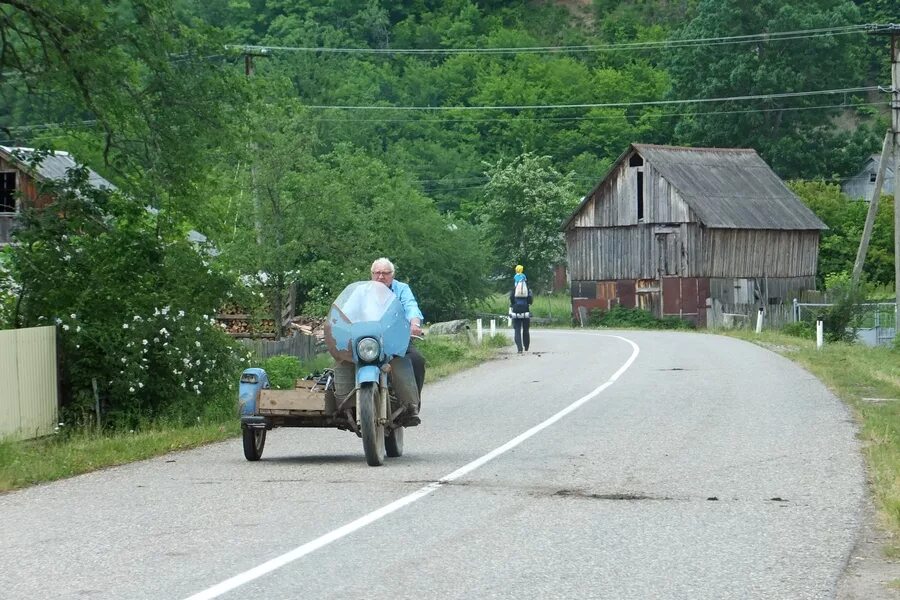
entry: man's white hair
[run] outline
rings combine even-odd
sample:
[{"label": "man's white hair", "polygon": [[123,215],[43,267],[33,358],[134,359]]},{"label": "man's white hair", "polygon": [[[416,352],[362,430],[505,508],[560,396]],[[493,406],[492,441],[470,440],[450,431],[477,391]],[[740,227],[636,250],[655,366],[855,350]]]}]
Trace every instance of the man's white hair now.
[{"label": "man's white hair", "polygon": [[395,272],[395,268],[393,263],[387,258],[383,257],[377,259],[372,263],[371,270],[373,273],[377,268],[377,267],[381,266],[393,273]]}]

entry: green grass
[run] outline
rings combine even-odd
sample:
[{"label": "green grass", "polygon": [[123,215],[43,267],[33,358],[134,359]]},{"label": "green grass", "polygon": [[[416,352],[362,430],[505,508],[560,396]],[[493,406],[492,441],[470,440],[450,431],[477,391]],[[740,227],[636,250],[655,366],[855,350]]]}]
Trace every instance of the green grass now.
[{"label": "green grass", "polygon": [[[535,294],[531,308],[532,317],[551,319],[565,325],[570,325],[572,321],[571,312],[571,298],[568,293],[559,293],[555,294]],[[507,315],[509,307],[509,298],[507,294],[496,293],[484,300],[476,309],[477,312],[501,315]]]},{"label": "green grass", "polygon": [[161,455],[171,451],[187,449],[235,436],[241,431],[237,417],[219,422],[200,423],[192,427],[169,428],[152,426],[136,432],[126,431],[96,433],[85,431],[70,434],[60,434],[36,440],[24,441],[0,441],[0,492],[7,491],[85,473],[103,468]]},{"label": "green grass", "polygon": [[[163,422],[148,423],[134,431],[64,431],[41,439],[24,441],[0,440],[0,493],[165,454],[172,451],[188,449],[240,435],[240,425],[236,410],[236,391],[233,398],[219,398],[209,404],[211,409],[192,426],[181,426]],[[498,349],[511,343],[506,336],[486,337],[482,345],[470,345],[461,340],[442,336],[435,336],[417,343],[428,363],[426,381],[433,381],[488,360],[497,354]],[[330,366],[334,362],[326,354],[301,363],[292,357],[274,357],[263,362],[263,366],[269,368],[281,386],[290,387],[295,379]]]},{"label": "green grass", "polygon": [[860,428],[859,436],[862,442],[873,492],[884,522],[897,540],[887,551],[889,556],[900,557],[900,351],[887,348],[873,348],[848,343],[826,343],[821,350],[816,350],[814,341],[774,332],[764,332],[758,335],[748,331],[736,331],[727,334],[762,345],[782,354],[803,366],[823,382],[853,409]]}]

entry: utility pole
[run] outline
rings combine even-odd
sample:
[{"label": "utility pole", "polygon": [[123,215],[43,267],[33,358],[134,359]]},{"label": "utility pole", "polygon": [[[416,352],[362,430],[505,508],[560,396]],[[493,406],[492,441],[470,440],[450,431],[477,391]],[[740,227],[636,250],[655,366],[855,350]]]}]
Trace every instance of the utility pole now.
[{"label": "utility pole", "polygon": [[[892,123],[891,132],[893,152],[894,187],[894,250],[895,272],[895,294],[897,310],[900,314],[900,24],[891,23],[886,25],[875,25],[872,29],[873,33],[887,34],[891,35],[891,76],[892,80],[891,93],[891,107]],[[883,155],[882,162],[886,159]]]},{"label": "utility pole", "polygon": [[854,265],[852,277],[853,285],[858,285],[866,257],[867,251],[874,225],[888,162],[892,154],[893,133],[888,129],[884,138],[873,192],[869,205],[863,233]]},{"label": "utility pole", "polygon": [[[257,146],[255,142],[251,141],[249,146],[251,154],[250,162],[251,166],[251,193],[253,201],[254,211],[254,217],[257,245],[262,245],[262,209],[258,191],[257,154]],[[254,57],[264,57],[268,55],[267,50],[248,47],[243,50],[245,66],[245,75],[249,80],[255,73]]]},{"label": "utility pole", "polygon": [[895,279],[895,316],[900,309],[900,25],[892,23],[891,28],[892,89],[892,99],[891,103],[894,165],[894,237]]}]

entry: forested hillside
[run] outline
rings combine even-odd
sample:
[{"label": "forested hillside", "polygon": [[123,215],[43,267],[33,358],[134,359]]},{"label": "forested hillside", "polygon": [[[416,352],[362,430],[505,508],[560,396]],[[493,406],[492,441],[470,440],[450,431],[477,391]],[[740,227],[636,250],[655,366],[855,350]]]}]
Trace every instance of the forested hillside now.
[{"label": "forested hillside", "polygon": [[[507,277],[513,264],[522,262],[539,287],[563,253],[555,228],[631,142],[753,148],[784,178],[838,183],[879,147],[888,122],[888,96],[876,87],[890,85],[888,37],[869,35],[863,24],[896,21],[890,0],[761,0],[502,1],[192,0],[1,0],[0,125],[4,145],[65,149],[114,182],[129,201],[159,210],[137,216],[118,200],[92,206],[119,235],[91,234],[92,256],[119,256],[123,273],[137,273],[149,298],[137,298],[126,284],[112,292],[92,286],[105,271],[88,259],[71,261],[89,242],[69,223],[34,217],[21,238],[32,243],[6,255],[3,320],[18,327],[89,310],[99,295],[121,299],[113,321],[139,309],[150,313],[180,297],[186,310],[211,315],[226,301],[259,311],[283,303],[291,286],[297,284],[297,311],[319,315],[348,281],[366,277],[371,259],[384,254],[396,260],[399,278],[413,282],[430,321],[459,315],[490,290],[491,275]],[[206,233],[215,248],[200,268],[179,251],[190,228]],[[40,272],[75,272],[67,292]],[[844,259],[828,262],[829,268],[848,268]]]}]

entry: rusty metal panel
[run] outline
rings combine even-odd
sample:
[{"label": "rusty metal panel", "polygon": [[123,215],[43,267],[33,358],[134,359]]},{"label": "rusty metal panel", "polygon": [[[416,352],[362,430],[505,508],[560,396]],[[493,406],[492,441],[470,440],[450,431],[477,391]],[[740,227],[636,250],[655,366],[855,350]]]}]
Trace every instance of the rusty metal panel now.
[{"label": "rusty metal panel", "polygon": [[680,315],[681,301],[681,287],[680,285],[681,279],[676,277],[664,277],[662,280],[662,288],[663,316],[676,315]]},{"label": "rusty metal panel", "polygon": [[[3,409],[0,413],[0,434],[25,439],[51,434],[57,422],[58,404],[56,339],[56,327],[43,327],[0,331],[0,373],[4,378],[2,400]],[[5,393],[11,389],[14,393]]]},{"label": "rusty metal panel", "polygon": [[626,308],[634,308],[636,299],[636,288],[634,280],[620,280],[616,282],[617,294],[620,305]]},{"label": "rusty metal panel", "polygon": [[19,393],[18,386],[17,351],[17,339],[16,330],[0,330],[0,386],[2,386],[2,393],[0,393],[0,438],[11,436],[18,433],[20,424]]}]

